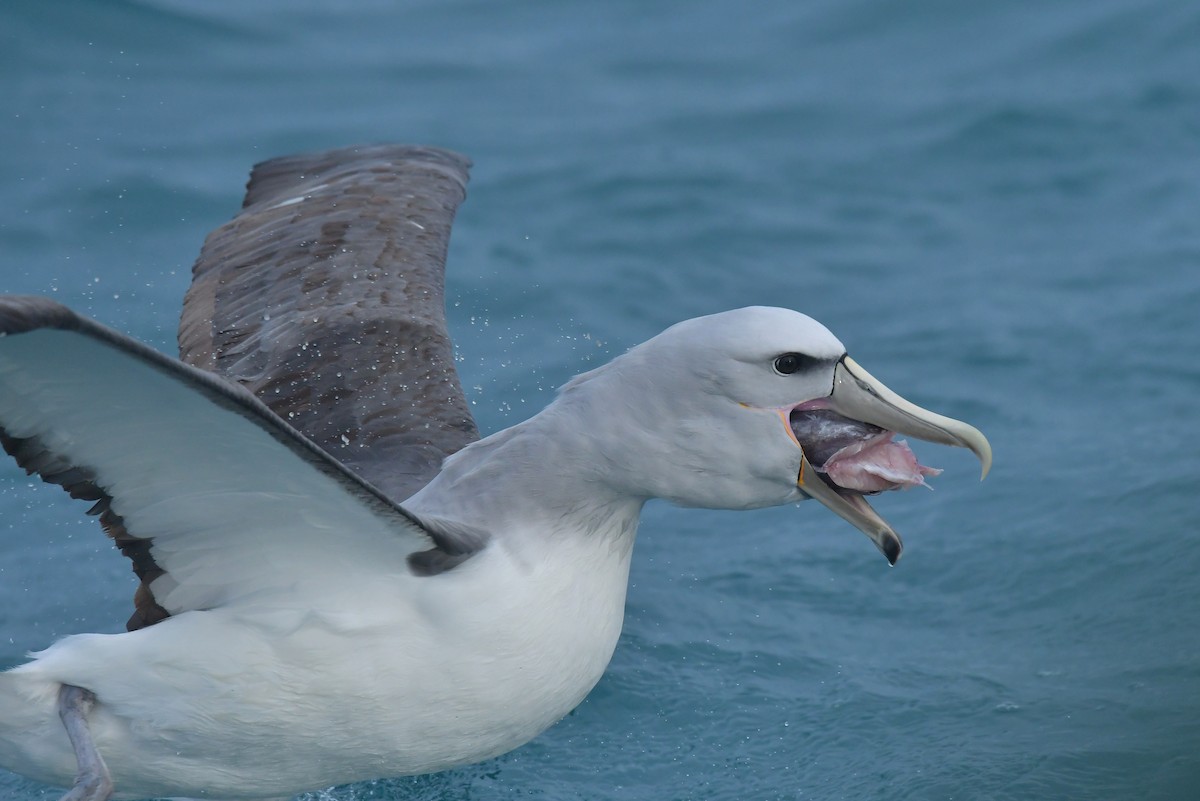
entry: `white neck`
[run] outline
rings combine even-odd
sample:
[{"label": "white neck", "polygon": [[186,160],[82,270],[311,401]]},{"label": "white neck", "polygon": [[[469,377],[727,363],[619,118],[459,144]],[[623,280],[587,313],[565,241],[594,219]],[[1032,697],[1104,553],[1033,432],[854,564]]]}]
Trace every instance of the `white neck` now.
[{"label": "white neck", "polygon": [[[437,477],[403,505],[414,513],[448,520],[486,532],[490,541],[479,553],[449,571],[411,583],[424,621],[413,628],[429,632],[416,645],[425,664],[438,667],[397,681],[409,691],[418,677],[430,679],[415,695],[466,710],[456,719],[473,761],[500,753],[528,740],[576,706],[602,675],[620,635],[632,548],[643,499],[609,487],[595,467],[598,456],[557,403],[530,420],[471,445],[449,459]],[[430,758],[424,768],[438,770],[455,763]],[[515,713],[512,698],[524,699]]]},{"label": "white neck", "polygon": [[[590,437],[580,427],[595,419],[595,410],[580,409],[576,398],[563,396],[530,420],[481,440],[449,458],[438,476],[403,505],[415,513],[433,515],[486,531],[516,554],[564,544],[562,540],[603,538],[614,552],[627,557],[633,543],[644,498],[611,481],[629,468],[606,450],[605,438]],[[608,443],[625,439],[617,434]]]}]

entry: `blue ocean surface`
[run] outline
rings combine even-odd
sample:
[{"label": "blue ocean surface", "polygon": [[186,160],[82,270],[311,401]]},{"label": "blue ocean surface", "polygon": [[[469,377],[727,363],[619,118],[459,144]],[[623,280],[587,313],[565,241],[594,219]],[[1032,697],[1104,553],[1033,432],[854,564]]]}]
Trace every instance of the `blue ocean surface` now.
[{"label": "blue ocean surface", "polygon": [[[206,233],[235,214],[250,165],[276,154],[394,140],[444,146],[470,154],[477,166],[450,245],[447,298],[463,382],[482,430],[493,433],[538,411],[564,381],[685,318],[753,303],[794,307],[828,324],[865,368],[916,403],[977,424],[993,441],[997,466],[982,485],[970,454],[917,443],[922,461],[945,468],[934,489],[880,496],[874,506],[906,536],[906,557],[890,569],[867,539],[816,503],[737,514],[649,505],[637,541],[624,633],[608,673],[579,709],[525,747],[487,763],[440,774],[341,787],[312,799],[1200,799],[1200,5],[1191,0],[1001,1],[800,0],[584,3],[480,0],[206,2],[202,0],[10,0],[0,5],[0,291],[46,294],[169,353],[192,262]],[[119,631],[130,610],[130,570],[78,503],[5,462],[0,468],[0,667],[75,631]],[[57,797],[58,791],[0,772],[0,796],[19,801]]]}]

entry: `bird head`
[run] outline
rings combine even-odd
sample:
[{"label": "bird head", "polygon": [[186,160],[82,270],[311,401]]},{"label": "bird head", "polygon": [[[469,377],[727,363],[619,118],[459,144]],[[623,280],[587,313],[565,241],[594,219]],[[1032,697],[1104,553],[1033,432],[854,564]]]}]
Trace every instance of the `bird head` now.
[{"label": "bird head", "polygon": [[847,355],[845,347],[826,327],[806,315],[784,308],[748,307],[681,322],[601,368],[581,376],[564,387],[564,397],[588,395],[593,415],[621,419],[622,436],[606,437],[606,457],[628,492],[667,499],[680,505],[744,510],[814,498],[868,535],[893,565],[902,550],[899,535],[871,507],[864,495],[923,482],[921,476],[933,472],[917,464],[906,446],[891,439],[897,434],[941,444],[968,448],[980,458],[985,476],[991,464],[991,447],[981,432],[966,423],[923,409],[890,390]]}]

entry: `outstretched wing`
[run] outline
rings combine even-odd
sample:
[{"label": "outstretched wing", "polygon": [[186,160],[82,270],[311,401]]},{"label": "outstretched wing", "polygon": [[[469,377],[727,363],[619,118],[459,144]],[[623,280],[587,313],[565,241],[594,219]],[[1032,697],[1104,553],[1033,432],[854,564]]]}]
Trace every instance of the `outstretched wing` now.
[{"label": "outstretched wing", "polygon": [[411,579],[410,557],[434,552],[456,558],[477,550],[483,543],[466,535],[431,530],[290,427],[245,390],[208,373],[176,361],[41,297],[0,296],[0,441],[25,469],[89,502],[143,580],[129,628],[138,628],[180,611],[215,608],[250,598],[285,598],[298,609],[323,607],[328,598],[359,599],[374,588]]},{"label": "outstretched wing", "polygon": [[180,324],[179,348],[182,360],[242,384],[282,418],[395,500],[406,499],[437,473],[444,457],[479,438],[456,373],[444,312],[444,263],[455,210],[464,197],[470,162],[461,155],[434,148],[388,145],[350,148],[273,159],[254,167],[241,213],[209,235],[195,265]]}]

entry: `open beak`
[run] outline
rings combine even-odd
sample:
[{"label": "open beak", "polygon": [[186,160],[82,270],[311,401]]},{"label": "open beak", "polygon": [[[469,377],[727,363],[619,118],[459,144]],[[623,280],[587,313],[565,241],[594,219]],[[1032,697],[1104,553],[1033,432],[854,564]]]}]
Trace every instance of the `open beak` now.
[{"label": "open beak", "polygon": [[[904,399],[886,387],[848,356],[844,356],[835,367],[833,392],[819,405],[845,417],[917,439],[970,449],[981,461],[983,479],[990,470],[992,459],[990,444],[979,430],[963,422],[928,411]],[[797,481],[800,489],[867,534],[893,566],[901,555],[902,543],[894,529],[875,512],[862,494],[838,487],[818,472],[804,455]]]}]

